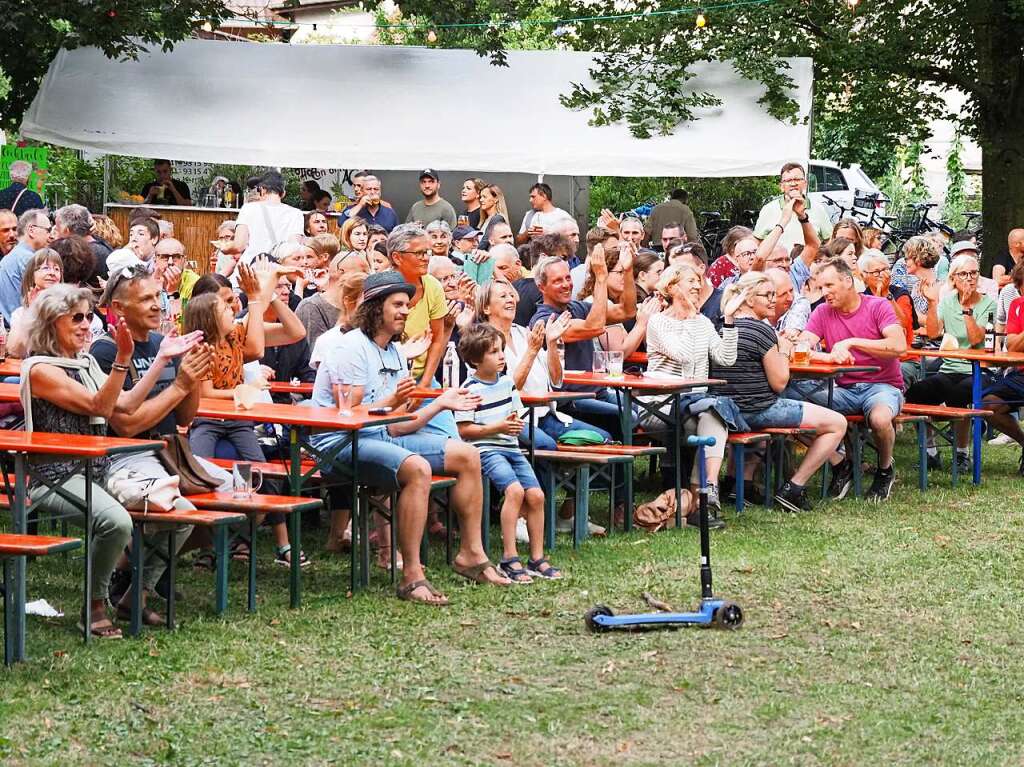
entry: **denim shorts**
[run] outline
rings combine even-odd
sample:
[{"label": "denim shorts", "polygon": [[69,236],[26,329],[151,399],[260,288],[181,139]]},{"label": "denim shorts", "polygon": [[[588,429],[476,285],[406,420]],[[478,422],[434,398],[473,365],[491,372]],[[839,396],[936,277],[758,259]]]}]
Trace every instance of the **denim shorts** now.
[{"label": "denim shorts", "polygon": [[1024,373],[1014,370],[1004,376],[983,380],[983,395],[990,395],[1007,402],[1018,403],[1024,402]]},{"label": "denim shorts", "polygon": [[803,418],[803,402],[792,399],[779,398],[770,407],[758,412],[743,411],[742,414],[748,425],[754,430],[771,427],[780,428],[794,428],[801,425]]},{"label": "denim shorts", "polygon": [[[883,383],[860,383],[849,386],[835,386],[832,409],[846,415],[862,415],[866,417],[875,406],[886,406],[894,416],[901,412],[904,399],[903,393],[896,387]],[[818,404],[827,406],[827,387],[808,399]]]},{"label": "denim shorts", "polygon": [[481,462],[483,475],[489,479],[502,494],[512,484],[519,483],[525,491],[534,488],[540,488],[539,482],[527,458],[517,450],[481,450]]},{"label": "denim shorts", "polygon": [[[384,432],[381,436],[359,438],[358,461],[359,483],[384,490],[398,489],[397,474],[404,461],[411,456],[418,455],[426,459],[433,473],[440,473],[444,471],[445,450],[449,437],[421,431],[408,435],[393,437]],[[337,454],[337,461],[347,466],[351,461],[352,448],[350,440],[346,440],[346,444]],[[339,440],[333,441],[321,439],[314,444],[319,449],[330,453]],[[348,437],[346,433],[336,433],[338,437]],[[323,466],[329,474],[332,467]]]}]

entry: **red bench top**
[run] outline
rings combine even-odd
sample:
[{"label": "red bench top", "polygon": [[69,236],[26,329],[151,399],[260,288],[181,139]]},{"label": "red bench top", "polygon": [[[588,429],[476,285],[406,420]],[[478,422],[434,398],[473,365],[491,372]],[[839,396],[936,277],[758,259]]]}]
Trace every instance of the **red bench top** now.
[{"label": "red bench top", "polygon": [[82,544],[82,540],[77,538],[1,533],[0,538],[0,556],[41,556],[77,548]]}]

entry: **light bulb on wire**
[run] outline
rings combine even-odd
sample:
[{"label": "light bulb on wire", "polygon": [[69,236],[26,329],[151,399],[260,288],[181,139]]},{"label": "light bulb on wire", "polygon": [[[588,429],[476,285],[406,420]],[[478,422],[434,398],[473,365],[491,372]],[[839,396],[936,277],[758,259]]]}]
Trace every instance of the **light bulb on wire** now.
[{"label": "light bulb on wire", "polygon": [[437,41],[437,33],[433,30],[429,30],[426,37],[427,41],[432,44]]},{"label": "light bulb on wire", "polygon": [[695,22],[695,26],[699,29],[703,29],[706,25],[706,19],[703,13],[698,13]]}]

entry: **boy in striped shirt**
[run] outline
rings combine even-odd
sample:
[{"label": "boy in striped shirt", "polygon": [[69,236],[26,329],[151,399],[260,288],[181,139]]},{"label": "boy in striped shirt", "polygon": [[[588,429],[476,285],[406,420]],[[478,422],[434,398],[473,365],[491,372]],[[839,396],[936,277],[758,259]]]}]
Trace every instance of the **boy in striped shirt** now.
[{"label": "boy in striped shirt", "polygon": [[[511,376],[505,373],[504,338],[497,329],[485,322],[471,327],[462,334],[458,347],[459,356],[475,373],[465,382],[465,388],[482,399],[476,411],[455,412],[455,418],[461,437],[479,449],[484,477],[495,485],[504,498],[500,515],[503,546],[503,557],[498,566],[515,584],[532,583],[531,576],[549,579],[561,579],[561,573],[543,556],[544,496],[532,467],[519,449],[518,437],[525,424],[518,414],[523,406]],[[525,517],[529,538],[530,557],[525,568],[519,558],[515,534],[516,522],[521,514]]]}]

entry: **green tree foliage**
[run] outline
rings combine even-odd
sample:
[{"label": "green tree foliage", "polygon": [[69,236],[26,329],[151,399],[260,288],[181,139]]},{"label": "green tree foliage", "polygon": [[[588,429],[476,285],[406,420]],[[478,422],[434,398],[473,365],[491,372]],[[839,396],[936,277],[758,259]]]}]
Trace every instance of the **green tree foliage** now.
[{"label": "green tree foliage", "polygon": [[[699,109],[720,103],[717,94],[695,90],[689,83],[693,64],[703,61],[731,61],[740,75],[764,84],[763,108],[781,120],[796,120],[786,56],[810,56],[814,60],[817,118],[824,121],[817,135],[824,154],[841,162],[861,161],[869,173],[885,170],[885,155],[902,142],[920,140],[929,119],[944,116],[959,120],[962,132],[978,140],[983,153],[986,243],[1002,241],[1009,226],[1024,221],[1024,31],[1024,0],[917,0],[861,0],[857,2],[809,2],[805,0],[759,0],[706,6],[706,26],[696,26],[697,5],[665,4],[656,0],[557,0],[554,8],[561,22],[560,44],[600,53],[592,70],[593,84],[577,83],[568,88],[563,102],[571,108],[590,110],[594,123],[625,122],[640,138],[670,131],[681,121],[697,118]],[[402,7],[437,24],[482,21],[481,4],[470,0],[453,0],[443,3],[409,0]],[[477,51],[502,64],[502,31],[491,26],[474,27],[471,36]],[[946,115],[940,91],[956,87],[968,97],[962,115]],[[521,0],[508,0],[502,10],[505,19],[524,18],[530,4]]]},{"label": "green tree foliage", "polygon": [[152,47],[168,50],[177,42],[190,36],[198,26],[207,21],[214,23],[232,14],[222,0],[109,0],[102,2],[91,0],[6,0],[0,7],[0,35],[7,43],[0,47],[0,68],[10,80],[10,90],[5,96],[0,82],[0,111],[8,128],[15,126],[35,95],[39,82],[60,48],[73,49],[82,46],[97,46],[110,58],[134,57]]},{"label": "green tree foliage", "polygon": [[945,195],[943,213],[944,221],[956,229],[962,228],[965,222],[964,214],[967,208],[966,183],[966,174],[962,156],[964,147],[960,134],[956,132],[952,141],[946,163],[946,169],[948,184]]},{"label": "green tree foliage", "polygon": [[745,211],[753,210],[755,214],[767,199],[778,193],[778,179],[773,177],[721,178],[655,178],[639,177],[631,178],[598,176],[593,178],[590,190],[590,219],[593,224],[602,209],[608,209],[617,214],[625,212],[645,203],[656,204],[665,200],[672,189],[681,188],[689,192],[689,204],[696,216],[701,211],[717,211],[730,220],[742,221]]}]

